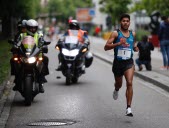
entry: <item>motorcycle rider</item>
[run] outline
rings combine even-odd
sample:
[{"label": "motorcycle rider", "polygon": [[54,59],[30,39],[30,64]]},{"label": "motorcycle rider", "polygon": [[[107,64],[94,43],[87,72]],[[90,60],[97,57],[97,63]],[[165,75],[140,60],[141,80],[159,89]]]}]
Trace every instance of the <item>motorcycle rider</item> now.
[{"label": "motorcycle rider", "polygon": [[26,31],[26,24],[27,20],[22,20],[18,22],[17,27],[18,32],[17,33],[14,38],[14,40],[15,42],[19,42],[20,35],[21,33],[25,33]]},{"label": "motorcycle rider", "polygon": [[[84,38],[87,40],[89,41],[85,43],[88,43],[89,46],[90,43],[88,38],[88,34],[87,31],[85,31],[81,29],[80,28],[79,24],[77,20],[70,20],[69,23],[69,28],[65,34],[66,35],[75,35],[76,36],[77,35],[80,41],[83,42]],[[77,30],[79,32],[75,34],[76,33],[73,33],[73,30]]]},{"label": "motorcycle rider", "polygon": [[[85,57],[85,62],[86,64],[86,62],[91,63],[86,65],[91,65],[93,58],[93,57],[92,53],[89,52],[90,46],[90,40],[89,40],[87,31],[85,31],[81,29],[80,28],[79,24],[77,20],[70,20],[69,23],[69,28],[64,35],[65,36],[70,35],[74,36],[78,36],[78,38],[80,42],[85,44],[88,48],[88,51]],[[60,54],[59,52],[58,57],[59,61],[59,65],[57,69],[55,70],[59,71],[61,70]],[[85,72],[85,65],[82,67],[82,70],[84,74]],[[59,40],[57,44],[63,42]],[[86,60],[88,59],[89,61]]]},{"label": "motorcycle rider", "polygon": [[[37,32],[38,28],[38,23],[37,21],[33,19],[29,19],[28,21],[27,19],[26,26],[26,31],[25,33],[21,33],[19,37],[18,36],[18,40],[22,41],[24,37],[29,35],[30,36],[34,37],[35,42],[38,47],[39,45],[38,46],[39,41],[44,41],[43,35],[44,34],[40,33]],[[47,82],[46,78],[45,80],[45,75],[48,75],[49,74],[48,63],[49,61],[47,56],[46,56],[42,53],[39,54],[43,57],[42,63],[43,62],[44,64],[42,68],[42,70],[39,76],[39,91],[42,93],[44,93],[43,83]],[[17,86],[18,85],[15,85],[16,87],[13,88],[17,88]]]},{"label": "motorcycle rider", "polygon": [[[26,31],[26,21],[28,20],[22,20],[18,22],[17,25],[17,32],[15,36],[14,37],[14,42],[17,44],[18,43],[20,39],[20,35],[21,33],[25,33]],[[11,75],[15,75],[16,73],[14,65],[14,59],[13,59],[16,53],[17,54],[18,54],[17,51],[13,50],[15,49],[14,46],[11,50],[12,54],[13,52],[13,56],[10,60],[11,70]],[[17,90],[17,86],[14,86],[13,90]],[[15,84],[16,80],[16,78],[14,81]]]}]

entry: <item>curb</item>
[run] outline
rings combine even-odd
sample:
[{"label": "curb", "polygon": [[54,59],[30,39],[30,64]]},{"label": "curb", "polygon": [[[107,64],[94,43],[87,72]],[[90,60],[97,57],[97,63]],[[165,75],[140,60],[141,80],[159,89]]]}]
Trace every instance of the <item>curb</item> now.
[{"label": "curb", "polygon": [[141,74],[137,72],[136,71],[134,75],[144,80],[145,81],[149,82],[167,91],[168,93],[169,91],[169,86],[166,85],[154,79],[147,76]]},{"label": "curb", "polygon": [[0,100],[2,98],[4,91],[7,85],[7,83],[11,78],[10,71],[8,75],[6,78],[2,83],[1,85],[0,83]]}]

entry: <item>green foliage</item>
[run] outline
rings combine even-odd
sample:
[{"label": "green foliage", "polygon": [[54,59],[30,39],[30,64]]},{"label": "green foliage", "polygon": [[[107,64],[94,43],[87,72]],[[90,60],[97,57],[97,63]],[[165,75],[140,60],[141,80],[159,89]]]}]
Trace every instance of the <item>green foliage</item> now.
[{"label": "green foliage", "polygon": [[148,31],[144,29],[138,29],[136,32],[136,39],[137,41],[141,41],[143,35],[147,35],[147,36],[152,34]]},{"label": "green foliage", "polygon": [[35,18],[38,12],[40,12],[40,5],[39,0],[28,0],[30,1],[26,0],[17,0],[18,2],[17,6],[18,6],[16,11],[18,15],[24,17],[28,19],[29,18]]},{"label": "green foliage", "polygon": [[55,13],[57,15],[62,15],[63,18],[66,19],[70,16],[74,17],[75,18],[76,13],[76,9],[79,8],[85,8],[92,7],[92,1],[90,0],[77,1],[73,0],[50,0],[48,5],[48,9],[50,14]]},{"label": "green foliage", "polygon": [[37,14],[40,10],[40,0],[1,0],[0,3],[0,13],[1,11],[0,16],[3,17],[8,17],[23,18],[35,18]]},{"label": "green foliage", "polygon": [[17,21],[21,19],[25,19],[36,18],[37,14],[41,11],[40,4],[40,0],[0,0],[0,18],[2,26],[2,33],[0,33],[1,38],[3,38],[4,39],[9,37],[9,35],[10,37],[12,32],[13,34],[13,29],[15,32],[15,28],[14,23],[15,25]]},{"label": "green foliage", "polygon": [[149,16],[154,10],[155,10],[159,11],[161,14],[162,15],[167,15],[168,17],[169,11],[169,0],[140,0],[140,2],[136,3],[135,3],[134,7],[132,7],[130,11],[132,12],[137,11],[139,11],[145,9],[147,12]]},{"label": "green foliage", "polygon": [[0,46],[1,44],[0,51],[0,59],[1,57],[0,66],[0,85],[3,81],[4,80],[5,80],[9,73],[10,65],[10,61],[11,55],[10,50],[10,46],[5,39],[4,41],[0,41]]},{"label": "green foliage", "polygon": [[124,13],[128,13],[129,9],[128,10],[128,6],[131,2],[131,0],[100,0],[99,4],[103,5],[102,6],[100,9],[101,12],[104,12],[110,15],[111,16],[112,16],[113,21],[112,19],[112,21],[114,25],[117,21],[118,19],[116,18],[120,16],[119,15]]}]

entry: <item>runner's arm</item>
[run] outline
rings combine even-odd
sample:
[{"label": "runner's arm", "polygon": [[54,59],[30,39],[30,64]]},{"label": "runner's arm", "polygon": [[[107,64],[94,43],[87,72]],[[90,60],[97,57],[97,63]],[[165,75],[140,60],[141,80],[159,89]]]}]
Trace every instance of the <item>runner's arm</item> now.
[{"label": "runner's arm", "polygon": [[134,39],[133,49],[136,53],[137,51],[138,53],[139,49],[136,42],[136,34],[137,33],[133,32],[132,31]]},{"label": "runner's arm", "polygon": [[121,45],[122,43],[121,42],[115,43],[112,42],[117,38],[118,34],[118,33],[119,32],[115,31],[113,32],[112,32],[104,47],[104,49],[105,51],[113,49],[117,46]]}]

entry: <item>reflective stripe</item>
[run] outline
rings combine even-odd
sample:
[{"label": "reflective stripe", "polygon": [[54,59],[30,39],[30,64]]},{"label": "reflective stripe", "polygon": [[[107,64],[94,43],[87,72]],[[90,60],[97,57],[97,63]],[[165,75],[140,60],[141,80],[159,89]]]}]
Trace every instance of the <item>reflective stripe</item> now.
[{"label": "reflective stripe", "polygon": [[38,47],[38,43],[39,35],[37,33],[35,33],[34,38],[36,44]]},{"label": "reflective stripe", "polygon": [[[36,44],[38,47],[38,40],[41,35],[40,35],[37,33],[35,33],[34,38]],[[20,36],[21,36],[21,40],[23,40],[24,36],[25,37],[29,35],[26,33],[21,33]]]}]

